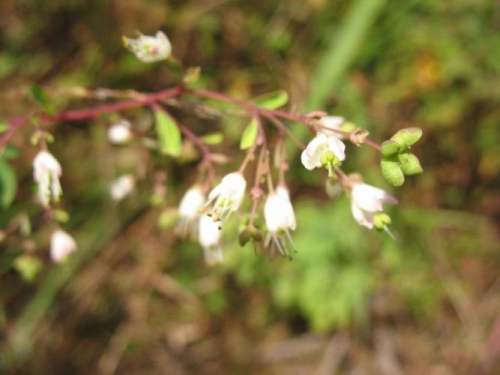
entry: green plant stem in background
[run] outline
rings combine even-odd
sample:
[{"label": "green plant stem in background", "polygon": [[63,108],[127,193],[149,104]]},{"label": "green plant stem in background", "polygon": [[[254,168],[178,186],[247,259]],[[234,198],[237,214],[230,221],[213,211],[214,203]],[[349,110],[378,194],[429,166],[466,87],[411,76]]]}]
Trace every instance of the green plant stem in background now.
[{"label": "green plant stem in background", "polygon": [[321,59],[317,69],[313,76],[313,85],[309,96],[306,103],[305,109],[309,111],[325,107],[328,99],[331,94],[339,89],[339,83],[345,75],[349,68],[355,60],[356,53],[359,49],[369,29],[381,11],[387,0],[357,0],[352,6],[347,16],[339,30],[336,38],[333,38],[330,45]]}]

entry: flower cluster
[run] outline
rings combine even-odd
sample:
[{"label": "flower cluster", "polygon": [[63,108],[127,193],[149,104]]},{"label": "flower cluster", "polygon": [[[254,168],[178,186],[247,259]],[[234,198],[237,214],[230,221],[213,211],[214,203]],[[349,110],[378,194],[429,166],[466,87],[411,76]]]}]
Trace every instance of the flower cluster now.
[{"label": "flower cluster", "polygon": [[[182,85],[153,94],[133,93],[132,99],[120,103],[81,111],[75,116],[57,116],[53,118],[93,118],[98,114],[149,105],[155,114],[158,142],[144,137],[143,142],[147,147],[156,149],[162,154],[178,158],[183,152],[186,139],[199,149],[201,157],[199,165],[200,175],[205,177],[204,183],[190,188],[183,196],[178,211],[177,230],[182,237],[196,239],[204,250],[205,260],[208,264],[222,263],[221,231],[230,217],[242,207],[248,189],[253,204],[239,237],[241,244],[262,242],[272,255],[278,253],[290,259],[297,250],[291,234],[297,229],[297,222],[284,175],[289,166],[284,146],[287,135],[303,149],[300,160],[306,170],[327,169],[329,189],[338,192],[343,191],[350,196],[352,214],[358,225],[390,233],[391,218],[384,212],[383,204],[397,204],[397,199],[383,190],[366,184],[356,175],[346,175],[341,168],[346,158],[346,141],[360,146],[366,143],[382,153],[381,165],[382,175],[394,186],[403,185],[405,176],[421,173],[422,169],[417,157],[409,150],[423,136],[419,128],[402,129],[391,138],[380,145],[367,138],[369,133],[339,116],[327,116],[322,111],[300,115],[266,107],[208,90],[187,89]],[[168,113],[168,99],[183,95],[193,95],[204,99],[219,100],[241,107],[252,120],[241,136],[240,148],[247,154],[238,171],[226,175],[212,189],[216,176],[214,163],[228,161],[223,155],[210,153],[209,145],[216,144],[216,137],[199,137]],[[62,194],[61,184],[62,166],[46,147],[52,136],[40,128],[33,139],[42,146],[33,162],[34,179],[38,186],[38,198],[49,218],[57,217],[50,204],[58,203]],[[168,37],[159,30],[154,36],[147,36],[139,33],[137,39],[123,38],[125,46],[143,62],[150,63],[171,58],[172,48]],[[59,229],[52,234],[50,252],[53,262],[62,262],[78,248],[75,240],[67,233]],[[130,122],[122,118],[108,127],[108,141],[114,145],[124,145],[140,137],[139,133],[134,131]],[[109,194],[114,201],[122,201],[134,191],[137,180],[131,173],[120,176],[109,185]],[[305,147],[287,130],[286,121],[301,123],[314,132],[314,137]],[[275,150],[268,147],[272,140],[266,138],[265,122],[268,121],[279,129]],[[252,188],[247,189],[247,181],[244,175],[246,167],[255,160],[255,177]],[[199,76],[199,67],[183,71],[183,83],[187,84]],[[270,151],[274,151],[274,164],[280,175],[276,188],[270,161]],[[281,107],[289,96],[283,95],[276,101],[281,103],[274,108]],[[263,212],[265,227],[261,229],[259,208]],[[50,121],[51,117],[47,116],[43,120]],[[267,184],[267,190],[262,187]]]}]

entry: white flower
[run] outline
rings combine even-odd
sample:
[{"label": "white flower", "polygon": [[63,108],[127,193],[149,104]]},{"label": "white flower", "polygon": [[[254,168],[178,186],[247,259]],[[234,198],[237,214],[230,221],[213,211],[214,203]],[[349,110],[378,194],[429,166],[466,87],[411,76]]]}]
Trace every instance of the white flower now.
[{"label": "white flower", "polygon": [[336,130],[342,130],[341,127],[345,122],[344,118],[340,116],[324,116],[318,121],[322,127],[320,132],[329,135],[334,135],[340,139],[346,139],[345,135],[335,131]]},{"label": "white flower", "polygon": [[345,160],[345,144],[335,135],[327,135],[323,133],[319,133],[307,146],[305,150],[302,152],[301,159],[302,163],[306,169],[311,170],[315,168],[326,166],[328,168],[331,175],[333,166],[339,165],[341,161]]},{"label": "white flower", "polygon": [[111,183],[109,190],[111,196],[114,201],[120,201],[132,192],[135,186],[135,181],[136,181],[134,176],[130,174],[125,175],[121,176]]},{"label": "white flower", "polygon": [[215,264],[219,264],[223,262],[223,254],[222,249],[220,245],[220,240],[221,236],[220,229],[217,223],[213,221],[209,216],[203,215],[199,221],[199,226],[198,230],[199,234],[199,243],[204,248],[204,254],[205,262],[210,265]]},{"label": "white flower", "polygon": [[141,61],[149,63],[168,59],[171,54],[172,48],[169,39],[162,31],[158,31],[155,36],[148,36],[138,33],[138,38],[134,40],[123,36],[123,40],[125,47],[135,54]]},{"label": "white flower", "polygon": [[60,229],[54,231],[51,237],[50,250],[50,255],[52,260],[56,263],[64,262],[68,257],[72,253],[77,250],[77,246],[76,242],[73,237],[66,232]]},{"label": "white flower", "polygon": [[129,121],[123,119],[118,122],[112,125],[108,130],[108,140],[113,144],[117,144],[117,145],[126,143],[132,139],[131,125]]},{"label": "white flower", "polygon": [[33,162],[34,175],[34,179],[38,184],[38,190],[39,198],[43,205],[47,207],[52,199],[57,202],[62,194],[59,178],[62,176],[62,169],[60,164],[50,152],[46,151],[40,151],[36,156]]},{"label": "white flower", "polygon": [[291,258],[290,250],[288,252],[287,240],[295,251],[295,246],[291,237],[290,232],[296,229],[296,221],[294,211],[290,201],[288,190],[283,186],[278,186],[275,193],[270,194],[265,203],[264,212],[265,219],[268,232],[265,243],[265,246],[269,246],[272,240],[272,248],[273,252],[275,245],[282,254],[290,258]]},{"label": "white flower", "polygon": [[221,182],[209,193],[207,205],[213,205],[211,214],[214,221],[220,221],[224,222],[230,215],[234,211],[238,210],[243,200],[246,187],[246,181],[240,172],[235,172],[229,174],[222,178]]},{"label": "white flower", "polygon": [[378,216],[383,219],[382,222],[382,227],[376,229],[384,229],[385,225],[390,223],[390,218],[385,214],[381,216],[377,214],[383,212],[383,203],[387,203],[394,204],[398,203],[397,199],[383,190],[364,183],[355,183],[352,189],[351,196],[352,200],[351,207],[354,219],[361,225],[371,229],[373,228]]},{"label": "white flower", "polygon": [[200,211],[203,207],[205,203],[205,196],[199,186],[194,186],[185,193],[180,203],[178,212],[179,216],[178,228],[182,236],[185,237],[189,235],[193,238],[196,238],[199,224],[198,221],[200,217]]}]

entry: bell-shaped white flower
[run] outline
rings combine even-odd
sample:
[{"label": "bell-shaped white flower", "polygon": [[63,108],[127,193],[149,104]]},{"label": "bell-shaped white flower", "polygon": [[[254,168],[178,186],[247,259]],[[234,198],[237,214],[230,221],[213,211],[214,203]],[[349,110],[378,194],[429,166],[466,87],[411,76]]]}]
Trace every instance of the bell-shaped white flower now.
[{"label": "bell-shaped white flower", "polygon": [[131,123],[127,120],[123,119],[109,127],[108,132],[108,139],[110,143],[118,145],[126,143],[132,139],[133,135],[131,129]]},{"label": "bell-shaped white flower", "polygon": [[199,226],[198,230],[199,242],[204,250],[204,254],[205,262],[210,265],[223,263],[223,254],[222,249],[220,245],[221,233],[218,224],[206,215],[202,215],[199,220]]},{"label": "bell-shaped white flower", "polygon": [[329,174],[332,174],[333,167],[339,165],[341,161],[345,160],[345,144],[335,135],[327,135],[323,133],[319,133],[307,146],[305,150],[302,152],[301,159],[302,163],[306,169],[311,170],[320,167],[327,167],[329,171]]},{"label": "bell-shaped white flower", "polygon": [[323,116],[319,121],[321,128],[321,133],[328,135],[333,135],[340,139],[346,139],[345,135],[335,131],[336,130],[342,130],[341,128],[345,121],[344,117],[338,116]]},{"label": "bell-shaped white flower", "polygon": [[109,190],[111,197],[114,201],[120,201],[132,192],[135,186],[136,180],[134,176],[130,174],[126,174],[121,176],[112,182],[109,188]]},{"label": "bell-shaped white flower", "polygon": [[201,213],[201,211],[205,204],[206,198],[200,187],[194,186],[185,193],[180,203],[178,213],[179,218],[178,229],[183,237],[191,236],[191,238],[196,238],[198,232],[199,220]]},{"label": "bell-shaped white flower", "polygon": [[53,262],[58,263],[64,262],[68,257],[72,253],[77,250],[77,246],[76,242],[73,237],[66,232],[58,228],[51,236],[50,249],[50,256]]},{"label": "bell-shaped white flower", "polygon": [[39,152],[36,156],[33,162],[34,178],[38,185],[38,193],[40,201],[45,207],[49,206],[51,200],[57,202],[62,194],[62,191],[59,179],[62,174],[62,167],[55,157],[49,152],[44,150]]},{"label": "bell-shaped white flower", "polygon": [[374,222],[377,229],[384,229],[390,223],[390,219],[386,214],[380,215],[383,211],[383,203],[395,204],[398,203],[397,199],[385,191],[367,184],[357,182],[352,188],[351,195],[351,208],[354,219],[361,225],[371,229],[374,227]]},{"label": "bell-shaped white flower", "polygon": [[220,221],[224,222],[229,217],[231,213],[238,210],[243,200],[246,187],[246,181],[241,173],[237,172],[229,174],[222,178],[221,182],[209,193],[208,200],[206,205],[212,205],[211,214],[213,221]]},{"label": "bell-shaped white flower", "polygon": [[291,258],[291,253],[288,249],[288,243],[290,244],[293,250],[295,250],[295,246],[291,237],[290,232],[296,230],[296,221],[294,211],[289,196],[288,190],[283,186],[278,186],[275,192],[270,194],[265,203],[264,212],[265,220],[268,232],[265,242],[265,246],[271,245],[273,252],[275,247],[284,255]]},{"label": "bell-shaped white flower", "polygon": [[170,57],[172,50],[171,44],[168,38],[162,31],[158,31],[155,36],[148,36],[138,33],[138,38],[134,40],[123,36],[123,40],[125,47],[135,54],[141,61],[148,63],[164,60],[168,59]]}]

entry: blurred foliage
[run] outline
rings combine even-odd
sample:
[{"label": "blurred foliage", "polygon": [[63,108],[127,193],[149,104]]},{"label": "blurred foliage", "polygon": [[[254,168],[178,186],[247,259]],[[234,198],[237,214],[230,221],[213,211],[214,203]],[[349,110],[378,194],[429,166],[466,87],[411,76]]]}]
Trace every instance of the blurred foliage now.
[{"label": "blurred foliage", "polygon": [[[117,116],[104,116],[91,122],[47,126],[57,141],[50,147],[63,165],[64,210],[72,215],[64,226],[74,233],[81,250],[69,266],[51,266],[46,247],[51,230],[33,199],[31,162],[36,149],[28,147],[31,129],[26,128],[0,158],[1,230],[0,275],[0,328],[10,336],[1,353],[15,352],[19,359],[33,359],[18,366],[19,373],[88,373],[89,369],[107,373],[146,369],[181,366],[188,373],[245,373],[266,369],[263,373],[273,373],[273,362],[253,349],[310,332],[351,334],[359,351],[349,353],[352,365],[345,368],[346,374],[362,366],[367,373],[377,373],[359,352],[368,347],[377,363],[378,343],[363,339],[388,327],[394,330],[404,373],[427,373],[440,364],[453,373],[494,372],[498,356],[492,331],[500,308],[498,293],[500,194],[500,85],[500,5],[488,0],[433,1],[361,0],[253,1],[199,0],[62,1],[8,0],[0,2],[0,117],[37,113],[42,107],[57,110],[94,105],[95,101],[66,94],[61,90],[78,87],[156,91],[177,83],[180,77],[164,64],[144,65],[121,46],[121,36],[165,30],[172,42],[175,56],[187,67],[202,67],[196,86],[217,89],[247,100],[281,89],[289,93],[289,107],[324,110],[347,118],[370,131],[374,139],[386,140],[403,127],[424,128],[424,138],[411,149],[420,158],[425,174],[409,178],[398,194],[401,204],[391,211],[396,239],[358,227],[352,218],[347,197],[329,198],[323,188],[323,175],[306,171],[294,157],[288,176],[299,226],[294,235],[298,251],[293,260],[267,259],[259,249],[237,246],[236,217],[224,231],[227,262],[221,269],[206,269],[199,246],[177,240],[173,233],[173,214],[183,192],[196,180],[196,152],[185,143],[181,163],[150,152],[139,141],[127,147],[111,147],[106,141],[106,128]],[[247,120],[213,115],[200,118],[180,109],[174,113],[197,134],[210,136],[221,131],[225,141],[211,147],[236,162],[242,158],[238,143]],[[346,171],[359,166],[367,182],[389,190],[379,171],[380,154],[349,146]],[[113,179],[126,172],[139,176],[137,193],[118,205],[111,203],[106,189]],[[131,110],[123,114],[142,132],[152,132],[153,116],[149,110]],[[150,197],[156,194],[164,204],[150,206]],[[220,173],[231,171],[232,166],[220,166]]]}]

